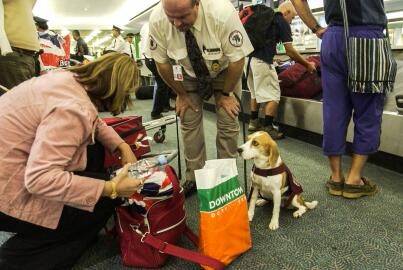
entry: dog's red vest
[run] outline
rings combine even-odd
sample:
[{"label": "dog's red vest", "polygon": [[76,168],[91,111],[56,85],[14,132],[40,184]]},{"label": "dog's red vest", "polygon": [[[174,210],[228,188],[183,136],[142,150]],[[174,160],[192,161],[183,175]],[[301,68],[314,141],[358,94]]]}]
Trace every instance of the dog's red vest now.
[{"label": "dog's red vest", "polygon": [[[290,171],[288,167],[283,163],[281,165],[275,168],[269,169],[260,169],[253,165],[252,172],[257,175],[265,177],[277,175],[286,172],[286,178],[287,184],[289,188],[283,195],[282,193],[282,207],[288,207],[290,204],[294,196],[299,194],[303,192],[302,186],[298,182]],[[258,195],[264,199],[266,199],[260,194]]]}]

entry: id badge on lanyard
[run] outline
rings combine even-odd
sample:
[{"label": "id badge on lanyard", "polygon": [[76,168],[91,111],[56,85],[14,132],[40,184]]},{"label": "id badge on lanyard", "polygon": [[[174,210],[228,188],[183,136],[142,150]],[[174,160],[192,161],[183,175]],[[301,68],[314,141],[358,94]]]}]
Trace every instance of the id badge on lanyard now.
[{"label": "id badge on lanyard", "polygon": [[176,64],[172,66],[173,68],[173,72],[174,80],[177,81],[181,81],[185,80],[183,78],[183,74],[181,65],[177,64],[179,63],[177,61]]}]

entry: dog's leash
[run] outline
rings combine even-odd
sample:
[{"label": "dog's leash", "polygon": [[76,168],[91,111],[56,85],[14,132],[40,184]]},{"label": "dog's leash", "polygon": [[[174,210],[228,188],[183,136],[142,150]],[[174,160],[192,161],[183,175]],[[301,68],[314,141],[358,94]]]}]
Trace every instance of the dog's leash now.
[{"label": "dog's leash", "polygon": [[[247,163],[245,159],[243,159],[244,167],[243,169],[244,173],[244,187],[245,193],[247,196],[248,203],[253,190],[254,189],[251,189],[249,195],[247,193],[248,188],[247,187],[247,176],[246,167]],[[234,92],[234,96],[237,100],[239,104],[241,112],[243,117],[245,117],[244,109],[239,96],[235,93]],[[242,124],[243,140],[244,144],[246,141],[246,131],[245,122],[243,118]]]}]

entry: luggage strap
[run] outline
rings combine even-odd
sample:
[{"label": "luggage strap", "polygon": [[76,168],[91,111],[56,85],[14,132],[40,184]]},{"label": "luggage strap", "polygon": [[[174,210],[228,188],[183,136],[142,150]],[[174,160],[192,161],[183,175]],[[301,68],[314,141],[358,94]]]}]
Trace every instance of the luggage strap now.
[{"label": "luggage strap", "polygon": [[[141,241],[151,246],[156,249],[160,252],[175,256],[182,259],[203,265],[211,267],[217,270],[221,270],[225,268],[225,265],[221,262],[211,257],[203,255],[198,252],[186,249],[163,241],[157,238],[149,233],[145,233],[142,238]],[[198,236],[193,233],[190,228],[186,224],[185,233],[186,237],[188,238],[197,246],[198,240]]]},{"label": "luggage strap", "polygon": [[[305,71],[295,82],[294,80],[290,86],[287,87],[294,87],[295,85],[309,77],[311,74],[307,71]],[[317,66],[316,69],[316,73],[317,73],[320,78],[321,76],[321,70],[319,66]]]},{"label": "luggage strap", "polygon": [[246,80],[248,80],[249,70],[250,72],[250,67],[252,56],[249,56],[248,59],[246,71],[246,75],[244,76],[246,76]]}]

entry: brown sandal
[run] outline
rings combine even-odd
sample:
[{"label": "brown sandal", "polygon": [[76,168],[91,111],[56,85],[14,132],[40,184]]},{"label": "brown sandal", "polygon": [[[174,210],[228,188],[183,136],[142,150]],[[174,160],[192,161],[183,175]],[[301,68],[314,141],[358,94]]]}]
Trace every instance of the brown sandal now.
[{"label": "brown sandal", "polygon": [[336,196],[341,196],[343,192],[344,184],[344,180],[343,178],[340,182],[336,182],[331,179],[331,175],[326,183],[326,186],[328,190],[329,194]]},{"label": "brown sandal", "polygon": [[342,195],[344,197],[350,199],[354,199],[375,194],[378,190],[377,185],[368,179],[364,177],[360,177],[364,183],[364,185],[356,185],[344,184],[344,189]]}]

